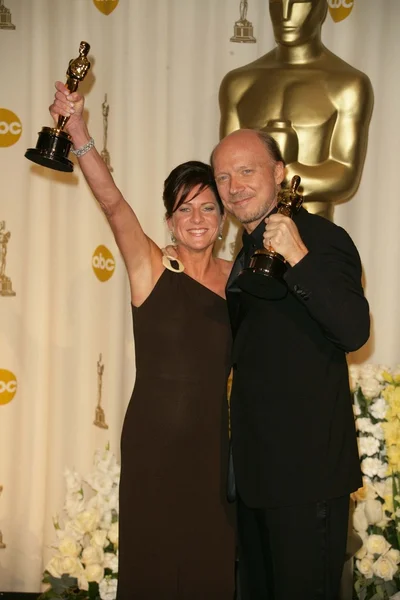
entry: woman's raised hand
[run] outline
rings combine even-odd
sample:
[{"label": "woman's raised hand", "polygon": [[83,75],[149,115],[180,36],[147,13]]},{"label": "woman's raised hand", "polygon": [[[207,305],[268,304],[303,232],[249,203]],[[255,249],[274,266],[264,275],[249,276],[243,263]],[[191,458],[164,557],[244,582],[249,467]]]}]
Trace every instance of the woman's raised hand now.
[{"label": "woman's raised hand", "polygon": [[64,117],[70,117],[65,127],[66,132],[71,132],[75,127],[80,125],[83,121],[84,97],[77,91],[71,94],[66,86],[62,82],[58,81],[55,83],[56,91],[53,104],[49,108],[50,113],[56,124],[60,115]]}]

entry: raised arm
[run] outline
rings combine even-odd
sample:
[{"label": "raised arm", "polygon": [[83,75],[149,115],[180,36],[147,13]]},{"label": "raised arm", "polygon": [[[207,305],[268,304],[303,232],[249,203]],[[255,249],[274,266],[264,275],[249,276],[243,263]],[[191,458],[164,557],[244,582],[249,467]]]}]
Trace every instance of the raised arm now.
[{"label": "raised arm", "polygon": [[[106,217],[109,223],[124,260],[130,281],[132,301],[134,305],[139,306],[145,300],[152,290],[162,270],[161,251],[157,245],[144,233],[134,212],[117,187],[105,163],[94,147],[78,158],[80,167],[88,184]],[[70,117],[65,128],[71,137],[75,149],[82,148],[91,138],[83,118],[84,98],[77,92],[70,94],[68,89],[60,82],[56,82],[56,92],[54,101],[49,110],[56,123],[59,115]]]}]

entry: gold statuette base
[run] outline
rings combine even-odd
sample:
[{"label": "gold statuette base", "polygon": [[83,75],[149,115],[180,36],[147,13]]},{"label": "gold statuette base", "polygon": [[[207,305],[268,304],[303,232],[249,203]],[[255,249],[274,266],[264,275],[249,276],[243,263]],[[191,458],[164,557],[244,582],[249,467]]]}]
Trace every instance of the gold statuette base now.
[{"label": "gold statuette base", "polygon": [[103,429],[108,429],[108,426],[105,421],[105,414],[103,409],[99,406],[97,407],[96,408],[95,419],[93,423],[96,426]]},{"label": "gold statuette base", "polygon": [[0,280],[0,296],[14,296],[16,295],[15,291],[14,290],[13,292],[11,279],[9,277],[3,276]]},{"label": "gold statuette base", "polygon": [[70,136],[65,132],[57,128],[43,127],[39,135],[36,148],[31,148],[26,151],[25,157],[35,163],[45,167],[64,172],[73,172],[73,163],[67,158],[72,144]]}]

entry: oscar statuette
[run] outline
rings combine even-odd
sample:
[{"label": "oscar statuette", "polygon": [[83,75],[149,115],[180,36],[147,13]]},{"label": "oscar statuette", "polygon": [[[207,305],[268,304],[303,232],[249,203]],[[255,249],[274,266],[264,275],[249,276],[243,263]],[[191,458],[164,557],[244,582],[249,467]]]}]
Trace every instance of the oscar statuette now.
[{"label": "oscar statuette", "polygon": [[97,363],[98,385],[97,404],[95,412],[95,418],[93,424],[100,428],[105,429],[109,429],[105,419],[105,414],[103,409],[101,405],[102,393],[102,379],[104,371],[104,365],[102,362],[102,354],[100,354],[99,359]]},{"label": "oscar statuette", "polygon": [[[69,118],[60,115],[58,120],[57,127],[53,128],[49,127],[43,127],[39,135],[36,148],[31,148],[26,151],[25,157],[35,163],[58,171],[69,172],[73,172],[73,164],[68,158],[68,156],[72,142],[70,136],[63,130]],[[75,59],[71,59],[66,73],[67,77],[66,86],[71,93],[76,91],[80,82],[82,82],[90,68],[90,63],[87,56],[91,46],[87,42],[82,41],[79,48],[79,56]]]},{"label": "oscar statuette", "polygon": [[[278,253],[271,247],[256,250],[252,256],[248,267],[242,270],[238,277],[237,283],[239,288],[255,296],[270,300],[276,300],[284,298],[288,294],[288,289],[285,281],[283,277],[287,269],[287,264],[283,256]],[[299,210],[303,202],[303,196],[297,192],[301,179],[297,174],[291,179],[290,189],[283,189],[278,193],[277,204],[277,213],[293,218],[294,214]]]}]

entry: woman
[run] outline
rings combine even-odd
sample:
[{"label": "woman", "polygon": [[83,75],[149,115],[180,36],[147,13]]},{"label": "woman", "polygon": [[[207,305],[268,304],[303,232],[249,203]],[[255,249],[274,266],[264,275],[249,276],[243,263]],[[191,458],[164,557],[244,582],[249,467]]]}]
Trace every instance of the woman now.
[{"label": "woman", "polygon": [[84,100],[78,92],[71,94],[61,82],[56,82],[57,91],[50,112],[56,123],[60,115],[70,117],[65,128],[72,138],[83,174],[109,222],[126,265],[130,283],[136,353],[136,382],[123,427],[121,449],[120,517],[118,600],[231,600],[234,592],[234,536],[232,522],[225,500],[225,471],[227,464],[227,426],[226,381],[229,368],[230,330],[224,292],[232,263],[213,257],[213,246],[223,227],[224,214],[209,165],[194,161],[178,166],[165,181],[163,198],[166,210],[167,223],[177,247],[177,259],[164,258],[161,250],[143,231],[134,213],[117,188],[105,164],[93,145],[82,116]]}]

